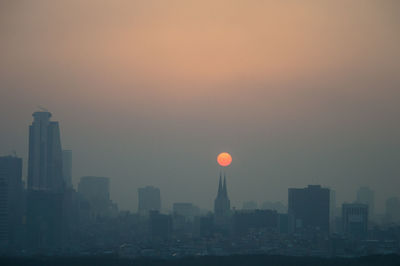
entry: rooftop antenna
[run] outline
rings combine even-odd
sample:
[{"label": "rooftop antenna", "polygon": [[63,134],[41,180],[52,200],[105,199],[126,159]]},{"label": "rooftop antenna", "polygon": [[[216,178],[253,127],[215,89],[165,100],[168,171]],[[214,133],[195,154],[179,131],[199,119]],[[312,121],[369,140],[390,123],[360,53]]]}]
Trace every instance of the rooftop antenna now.
[{"label": "rooftop antenna", "polygon": [[44,112],[48,112],[48,110],[42,106],[38,105],[37,108],[42,111]]}]

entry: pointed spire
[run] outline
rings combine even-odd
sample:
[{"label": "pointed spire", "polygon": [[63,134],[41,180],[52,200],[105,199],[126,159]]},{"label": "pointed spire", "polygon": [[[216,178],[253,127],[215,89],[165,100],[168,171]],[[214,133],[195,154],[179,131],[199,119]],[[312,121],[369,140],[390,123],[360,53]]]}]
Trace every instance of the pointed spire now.
[{"label": "pointed spire", "polygon": [[225,197],[229,197],[227,195],[227,190],[226,177],[224,172],[224,177],[223,190],[223,194]]},{"label": "pointed spire", "polygon": [[221,171],[220,173],[219,180],[219,184],[217,197],[218,197],[222,194],[223,190],[222,185],[222,180]]}]

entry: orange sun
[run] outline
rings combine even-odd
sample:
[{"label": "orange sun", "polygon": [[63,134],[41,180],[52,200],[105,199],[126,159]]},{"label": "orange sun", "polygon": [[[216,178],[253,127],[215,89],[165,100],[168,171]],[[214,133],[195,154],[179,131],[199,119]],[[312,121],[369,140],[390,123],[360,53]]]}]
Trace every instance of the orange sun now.
[{"label": "orange sun", "polygon": [[230,165],[232,161],[232,158],[230,154],[225,152],[221,153],[220,153],[217,158],[217,161],[219,165],[225,167]]}]

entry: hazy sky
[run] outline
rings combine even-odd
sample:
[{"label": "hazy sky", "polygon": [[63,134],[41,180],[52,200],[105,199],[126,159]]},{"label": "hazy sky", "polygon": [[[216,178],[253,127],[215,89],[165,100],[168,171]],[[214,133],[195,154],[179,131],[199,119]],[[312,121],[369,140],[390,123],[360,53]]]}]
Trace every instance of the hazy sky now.
[{"label": "hazy sky", "polygon": [[338,201],[353,201],[358,186],[367,185],[376,190],[377,204],[381,209],[386,196],[400,196],[400,0],[306,1],[234,1],[162,1],[87,1],[38,1],[0,0],[0,154],[8,154],[14,149],[27,166],[28,129],[38,105],[46,107],[60,123],[63,147],[73,150],[73,173],[75,185],[83,175],[98,175],[111,177],[111,197],[123,209],[137,210],[137,187],[151,184],[160,188],[164,208],[170,208],[173,202],[190,201],[204,208],[212,209],[217,188],[219,168],[216,163],[216,155],[225,150],[233,155],[233,165],[227,169],[229,194],[232,206],[241,207],[243,201],[287,201],[287,187],[302,187],[308,184],[319,184],[336,189]]}]

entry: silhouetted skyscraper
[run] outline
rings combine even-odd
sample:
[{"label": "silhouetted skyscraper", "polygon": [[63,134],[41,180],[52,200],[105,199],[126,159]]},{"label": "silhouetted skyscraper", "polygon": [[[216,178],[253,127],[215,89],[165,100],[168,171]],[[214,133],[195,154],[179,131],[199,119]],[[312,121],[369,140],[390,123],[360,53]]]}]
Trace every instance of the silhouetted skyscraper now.
[{"label": "silhouetted skyscraper", "polygon": [[34,121],[29,128],[29,147],[28,170],[27,216],[27,224],[28,242],[31,247],[40,248],[55,248],[64,244],[67,235],[65,199],[65,187],[62,170],[62,151],[59,126],[58,122],[50,121],[51,112],[33,112]]},{"label": "silhouetted skyscraper", "polygon": [[62,153],[62,169],[63,179],[66,187],[68,188],[72,188],[72,151],[70,150],[63,150]]},{"label": "silhouetted skyscraper", "polygon": [[29,128],[29,149],[28,172],[28,190],[41,190],[62,191],[64,184],[62,173],[62,152],[59,126],[58,122],[50,121],[51,113],[49,112],[33,112],[34,121]]},{"label": "silhouetted skyscraper", "polygon": [[222,186],[222,178],[220,174],[218,190],[217,196],[214,202],[214,207],[215,221],[217,225],[220,224],[225,224],[230,214],[230,202],[227,191],[226,177],[224,175],[224,181]]},{"label": "silhouetted skyscraper", "polygon": [[320,231],[325,233],[329,233],[330,194],[328,188],[323,188],[318,185],[310,185],[306,188],[290,188],[288,192],[288,211],[291,221],[291,231],[306,231],[310,230],[315,231]]},{"label": "silhouetted skyscraper", "polygon": [[9,156],[0,157],[0,246],[16,244],[15,243],[17,236],[17,230],[19,230],[22,223],[22,172],[22,159],[20,158]]},{"label": "silhouetted skyscraper", "polygon": [[138,210],[140,214],[145,214],[147,215],[149,211],[160,211],[161,209],[161,201],[160,192],[159,188],[158,188],[151,186],[146,186],[146,187],[138,189]]}]

